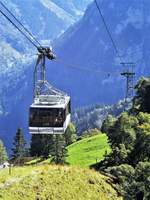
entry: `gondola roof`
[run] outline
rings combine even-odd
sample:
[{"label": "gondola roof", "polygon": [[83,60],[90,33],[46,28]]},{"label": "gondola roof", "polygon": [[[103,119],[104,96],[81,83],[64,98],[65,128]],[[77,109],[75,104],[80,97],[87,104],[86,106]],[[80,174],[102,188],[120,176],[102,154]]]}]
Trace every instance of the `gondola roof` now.
[{"label": "gondola roof", "polygon": [[70,96],[67,95],[63,96],[59,95],[61,96],[57,95],[40,95],[34,99],[34,103],[29,107],[34,108],[65,108],[69,102],[70,100]]}]

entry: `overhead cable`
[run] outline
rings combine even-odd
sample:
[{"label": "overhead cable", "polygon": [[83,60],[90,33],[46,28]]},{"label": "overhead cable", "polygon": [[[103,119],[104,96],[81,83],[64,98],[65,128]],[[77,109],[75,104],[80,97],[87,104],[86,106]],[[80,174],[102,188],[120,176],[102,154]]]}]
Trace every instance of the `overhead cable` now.
[{"label": "overhead cable", "polygon": [[90,72],[94,73],[103,74],[110,76],[110,74],[119,74],[119,72],[111,72],[99,70],[96,70],[90,69],[86,67],[80,67],[79,65],[73,64],[68,63],[63,61],[59,59],[55,59],[57,60],[54,60],[54,62],[57,62],[61,64],[64,64],[64,66],[77,70],[89,72],[92,73]]},{"label": "overhead cable", "polygon": [[29,42],[37,48],[39,47],[25,34],[13,21],[1,10],[0,9],[0,13],[13,25],[20,33],[24,35]]},{"label": "overhead cable", "polygon": [[21,23],[9,9],[0,1],[0,3],[8,12],[18,23],[18,24],[22,26],[22,27],[32,38],[33,40],[34,38],[35,42],[37,42],[39,46],[41,46],[40,42],[36,39],[30,31]]},{"label": "overhead cable", "polygon": [[7,11],[18,23],[18,24],[22,26],[22,27],[32,38],[33,40],[34,38],[35,42],[37,42],[39,46],[41,46],[40,42],[36,39],[30,31],[21,23],[9,9],[0,1],[0,3]]},{"label": "overhead cable", "polygon": [[113,45],[115,51],[121,62],[123,62],[122,59],[122,58],[119,53],[117,46],[115,43],[115,42],[108,27],[104,17],[101,10],[100,6],[97,1],[98,0],[94,0],[96,6],[102,20],[106,30],[111,41]]}]

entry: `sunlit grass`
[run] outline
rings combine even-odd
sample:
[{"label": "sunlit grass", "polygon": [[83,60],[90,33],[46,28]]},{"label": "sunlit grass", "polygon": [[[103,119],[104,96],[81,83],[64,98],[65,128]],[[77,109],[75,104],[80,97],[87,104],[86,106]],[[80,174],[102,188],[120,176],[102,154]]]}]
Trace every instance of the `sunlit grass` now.
[{"label": "sunlit grass", "polygon": [[77,165],[82,166],[82,168],[73,166],[62,166],[50,165],[50,158],[46,160],[42,160],[39,158],[33,160],[27,163],[30,166],[18,167],[13,167],[9,175],[9,169],[5,169],[0,171],[0,200],[38,200],[36,199],[43,200],[86,200],[119,200],[123,198],[117,196],[117,193],[110,183],[108,183],[108,178],[95,171],[85,168],[92,164],[103,159],[107,150],[108,154],[111,151],[108,143],[106,135],[102,134],[88,137],[69,146],[68,148],[69,156],[66,160],[72,165]]},{"label": "sunlit grass", "polygon": [[0,184],[5,183],[7,181],[11,180],[13,178],[20,179],[20,178],[28,175],[31,174],[31,173],[34,169],[36,167],[31,167],[32,166],[28,167],[13,167],[10,169],[6,169],[0,170]]},{"label": "sunlit grass", "polygon": [[[77,167],[57,166],[43,165],[45,166],[14,168],[11,176],[8,175],[6,169],[0,173],[0,199],[5,200],[32,200],[36,199],[45,200],[71,200],[69,199],[76,200],[117,200],[122,198],[118,198],[117,193],[114,189],[108,182],[108,178],[95,171],[87,169],[81,169]],[[1,178],[2,176],[6,178],[5,181]],[[16,179],[19,177],[21,179]]]},{"label": "sunlit grass", "polygon": [[103,159],[104,159],[104,155],[107,153],[110,153],[111,150],[109,145],[108,142],[107,136],[104,134],[97,134],[99,135],[89,137],[74,143],[68,147],[68,156],[66,160],[69,164],[74,165],[82,166],[83,167],[87,167],[100,161]]}]

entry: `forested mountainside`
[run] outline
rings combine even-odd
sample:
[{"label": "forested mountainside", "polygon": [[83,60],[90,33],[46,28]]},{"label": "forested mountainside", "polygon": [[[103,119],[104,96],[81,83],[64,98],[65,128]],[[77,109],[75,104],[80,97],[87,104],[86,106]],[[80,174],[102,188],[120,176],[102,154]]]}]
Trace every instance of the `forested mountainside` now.
[{"label": "forested mountainside", "polygon": [[[37,51],[9,22],[1,15],[0,20],[0,72],[1,70],[0,77],[1,84],[0,87],[0,112],[5,114],[11,110],[11,109],[20,97],[23,96],[23,93],[33,86],[32,85],[28,86],[28,81],[32,76],[33,64],[33,60],[35,63],[35,58]],[[56,38],[63,33],[66,29],[77,21],[83,14],[86,7],[90,0],[82,1],[62,1],[36,0],[27,1],[23,0],[22,1],[16,0],[12,1],[5,0],[1,2],[3,2],[24,25],[24,26],[28,28],[43,45],[50,45],[52,40]],[[4,12],[6,11],[1,5],[0,8]],[[30,71],[28,75],[25,72]],[[6,12],[9,17],[13,18]]]},{"label": "forested mountainside", "polygon": [[[88,8],[83,18],[66,32],[65,34],[60,37],[56,44],[57,54],[66,63],[70,63],[77,67],[89,68],[93,70],[98,70],[102,73],[83,72],[82,70],[76,70],[64,64],[57,64],[59,72],[57,75],[56,80],[61,79],[61,77],[66,77],[63,81],[67,89],[72,92],[73,96],[75,96],[74,101],[77,105],[78,103],[86,105],[91,104],[94,102],[113,103],[117,102],[117,100],[123,97],[125,89],[125,81],[120,75],[120,71],[125,70],[120,64],[120,60],[117,56],[110,39],[106,31],[105,27],[94,2],[88,7]],[[149,53],[150,47],[149,43],[150,39],[149,35],[150,21],[150,2],[146,0],[135,0],[137,1],[124,0],[120,1],[116,0],[111,1],[107,0],[103,1],[98,0],[98,4],[99,4],[108,27],[111,33],[120,54],[123,58],[123,62],[135,62],[135,66],[136,76],[149,74]],[[70,79],[71,77],[71,82],[67,84]],[[111,76],[108,76],[109,72]]]},{"label": "forested mountainside", "polygon": [[[123,99],[125,91],[125,81],[119,74],[123,70],[112,46],[112,44],[107,34],[96,7],[92,2],[88,7],[83,17],[76,23],[62,36],[56,41],[54,50],[57,55],[58,61],[63,60],[54,64],[47,62],[48,78],[51,83],[71,95],[73,108],[95,104],[108,104],[116,103],[119,99]],[[22,127],[28,136],[28,108],[32,101],[32,83],[33,63],[32,56],[35,56],[36,51],[30,48],[27,42],[16,30],[12,28],[10,24],[1,17],[1,35],[2,39],[1,60],[1,70],[3,72],[0,78],[1,82],[1,118],[0,123],[1,129],[1,133],[7,142],[14,134],[18,126]],[[126,61],[138,61],[135,69],[138,75],[144,74],[148,74],[149,70],[148,66],[149,60],[148,51],[149,53],[149,35],[150,17],[149,12],[150,6],[148,1],[132,1],[127,0],[119,1],[115,0],[111,1],[106,0],[102,2],[99,1],[104,16],[108,26],[117,45],[121,55],[123,55]],[[53,16],[54,12],[50,13],[50,17],[41,16],[48,12],[49,5],[44,6],[47,1],[30,1],[28,4],[23,1],[7,1],[8,6],[13,10],[15,15],[40,39],[45,40],[53,39],[52,35],[52,31],[56,32],[54,27],[52,27],[51,21],[53,21],[54,25],[58,26],[57,19],[57,15]],[[82,70],[72,69],[68,67],[63,62],[72,64],[76,67],[88,68],[92,70],[98,70],[102,73],[96,73]],[[56,5],[64,9],[65,2],[69,9],[72,1],[66,1],[61,4],[58,0]],[[43,29],[39,19],[38,24],[35,18],[43,17],[47,29]],[[76,8],[80,7],[79,11],[83,11],[83,5],[80,0],[73,4]],[[53,38],[56,38],[64,29],[64,18],[61,18],[63,24],[60,28],[59,33]],[[34,25],[30,27],[29,18]],[[72,14],[74,20],[79,18]],[[32,8],[34,8],[34,17]],[[59,14],[60,10],[56,9]],[[9,120],[9,128],[7,125]]]},{"label": "forested mountainside", "polygon": [[85,131],[97,128],[97,129],[101,129],[102,124],[105,119],[108,115],[116,116],[116,117],[120,115],[124,110],[128,110],[131,108],[131,104],[130,100],[126,105],[124,101],[120,101],[116,104],[112,105],[101,105],[89,106],[76,109],[75,110],[72,115],[72,120],[76,127],[78,135],[80,135]]},{"label": "forested mountainside", "polygon": [[[0,135],[4,140],[6,144],[9,144],[14,134],[17,127],[22,126],[26,133],[28,133],[27,129],[28,119],[28,107],[32,101],[32,97],[33,73],[37,50],[32,46],[1,14],[0,19],[0,83],[0,128],[1,130]],[[50,45],[52,40],[56,38],[64,32],[67,28],[75,23],[84,13],[84,11],[91,0],[70,1],[72,0],[65,1],[53,0],[55,1],[43,0],[33,0],[29,1],[21,0],[23,1],[15,0],[3,0],[2,2],[7,6],[17,18],[28,28],[43,45]],[[0,6],[0,7],[4,13],[5,9]],[[13,18],[7,13],[9,17]],[[9,120],[9,126],[7,125]]]}]

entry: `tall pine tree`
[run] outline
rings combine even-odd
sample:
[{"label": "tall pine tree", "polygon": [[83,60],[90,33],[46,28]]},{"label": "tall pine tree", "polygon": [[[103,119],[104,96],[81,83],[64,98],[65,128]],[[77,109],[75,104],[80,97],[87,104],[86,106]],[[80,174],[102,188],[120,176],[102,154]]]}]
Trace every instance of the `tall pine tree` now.
[{"label": "tall pine tree", "polygon": [[75,126],[71,123],[70,123],[65,133],[64,134],[66,145],[67,146],[71,144],[77,140],[77,135]]},{"label": "tall pine tree", "polygon": [[25,156],[26,152],[26,144],[22,130],[23,129],[18,128],[15,136],[14,139],[12,151],[13,152],[12,156],[12,160],[14,160],[14,162],[19,163],[20,163],[21,159]]},{"label": "tall pine tree", "polygon": [[53,149],[50,150],[54,150],[50,152],[52,156],[52,161],[56,164],[63,164],[65,163],[65,159],[67,152],[65,139],[64,135],[55,135],[53,139],[54,139],[54,143],[52,144],[54,144]]},{"label": "tall pine tree", "polygon": [[30,152],[31,156],[41,157],[46,158],[48,158],[51,153],[51,152],[53,148],[54,143],[53,139],[53,135],[44,135],[38,134],[40,135],[34,135],[33,133],[31,140],[31,145]]},{"label": "tall pine tree", "polygon": [[64,135],[32,135],[31,142],[31,146],[30,150],[31,156],[33,156],[47,158],[50,156],[52,157],[52,162],[56,163],[57,164],[61,164],[65,162],[66,148],[66,144]]},{"label": "tall pine tree", "polygon": [[0,164],[2,164],[8,159],[6,150],[2,141],[0,139]]}]

